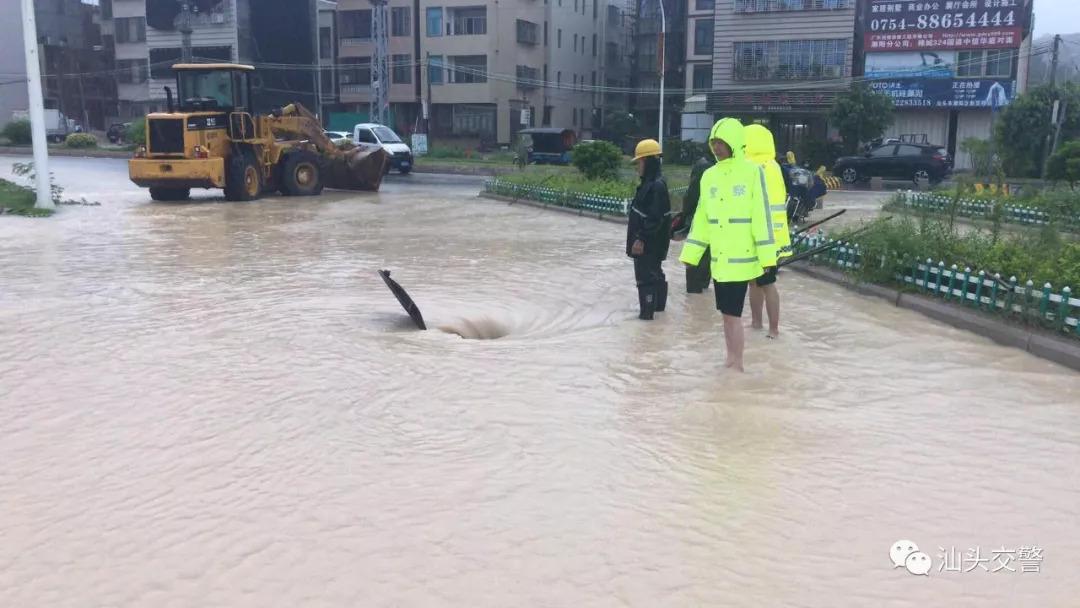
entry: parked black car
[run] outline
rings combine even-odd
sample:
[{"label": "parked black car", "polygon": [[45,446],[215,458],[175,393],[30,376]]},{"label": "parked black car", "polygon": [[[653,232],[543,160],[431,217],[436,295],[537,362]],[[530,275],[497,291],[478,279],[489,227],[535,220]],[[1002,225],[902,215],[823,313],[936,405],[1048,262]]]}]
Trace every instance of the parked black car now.
[{"label": "parked black car", "polygon": [[935,184],[943,180],[952,171],[952,160],[945,148],[933,145],[906,143],[889,143],[871,149],[863,155],[842,157],[837,160],[833,170],[834,175],[840,176],[844,182],[850,184],[876,177],[911,180],[918,182]]},{"label": "parked black car", "polygon": [[114,144],[119,144],[124,142],[126,136],[127,130],[131,123],[113,123],[108,129],[106,134],[109,141]]}]

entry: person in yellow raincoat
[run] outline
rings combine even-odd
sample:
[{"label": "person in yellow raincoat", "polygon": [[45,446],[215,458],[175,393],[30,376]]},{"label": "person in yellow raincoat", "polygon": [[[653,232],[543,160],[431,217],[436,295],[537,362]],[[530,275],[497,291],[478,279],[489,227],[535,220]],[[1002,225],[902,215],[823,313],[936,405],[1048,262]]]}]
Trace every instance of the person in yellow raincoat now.
[{"label": "person in yellow raincoat", "polygon": [[[776,153],[773,135],[767,128],[759,124],[746,126],[746,153],[749,160],[761,167],[764,173],[766,186],[765,192],[775,235],[778,258],[790,255],[790,234],[787,219],[787,193],[781,168],[775,159]],[[779,317],[780,299],[776,285],[777,275],[777,266],[764,268],[764,274],[753,281],[749,287],[749,297],[753,329],[763,329],[763,308],[767,311],[769,322],[768,338],[776,338],[779,334]]]},{"label": "person in yellow raincoat", "polygon": [[743,372],[744,333],[741,318],[749,282],[763,275],[765,268],[776,265],[775,235],[765,194],[765,175],[761,168],[746,158],[744,150],[745,138],[743,125],[735,118],[723,118],[712,127],[709,145],[718,162],[702,175],[699,202],[679,259],[682,263],[696,266],[708,248],[717,309],[722,313],[727,356],[725,366]]}]

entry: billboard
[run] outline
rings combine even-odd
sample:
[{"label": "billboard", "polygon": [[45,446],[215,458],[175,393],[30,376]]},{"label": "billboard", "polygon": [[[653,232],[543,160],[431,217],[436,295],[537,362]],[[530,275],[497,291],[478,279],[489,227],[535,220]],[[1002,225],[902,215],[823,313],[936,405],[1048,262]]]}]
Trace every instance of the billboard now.
[{"label": "billboard", "polygon": [[1031,15],[1031,0],[941,0],[916,2],[891,0],[863,0],[864,51],[943,50],[998,48],[1016,48],[1020,46]]},{"label": "billboard", "polygon": [[948,79],[956,76],[957,53],[953,51],[922,51],[918,52],[874,53],[865,55],[865,66],[864,73],[867,78],[874,79],[903,78],[927,78]]},{"label": "billboard", "polygon": [[1016,94],[1016,80],[995,80],[991,79],[961,80],[910,78],[873,81],[869,83],[873,90],[889,95],[897,108],[928,108],[932,109],[949,108],[998,108],[1009,104]]}]

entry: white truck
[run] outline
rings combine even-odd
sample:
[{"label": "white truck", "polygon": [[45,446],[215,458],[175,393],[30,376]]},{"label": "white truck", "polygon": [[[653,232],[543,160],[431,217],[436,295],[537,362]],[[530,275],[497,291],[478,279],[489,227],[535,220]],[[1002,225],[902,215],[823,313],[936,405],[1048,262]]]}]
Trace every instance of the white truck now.
[{"label": "white truck", "polygon": [[[75,132],[75,121],[66,117],[58,109],[45,109],[44,114],[47,140],[52,143],[62,143],[68,135]],[[29,120],[29,114],[27,110],[18,110],[13,113],[12,120]]]}]

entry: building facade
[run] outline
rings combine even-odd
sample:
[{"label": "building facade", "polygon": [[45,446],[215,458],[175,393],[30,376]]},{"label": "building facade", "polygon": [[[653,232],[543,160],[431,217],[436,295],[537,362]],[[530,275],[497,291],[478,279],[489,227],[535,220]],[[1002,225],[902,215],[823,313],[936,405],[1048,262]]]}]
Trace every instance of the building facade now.
[{"label": "building facade", "polygon": [[[405,136],[425,125],[433,138],[450,138],[489,144],[511,144],[520,128],[540,125],[573,128],[586,137],[598,123],[601,109],[606,105],[605,82],[620,79],[621,62],[609,75],[606,63],[625,48],[619,37],[625,12],[596,0],[517,0],[510,2],[463,0],[389,0],[390,108],[392,126]],[[342,128],[346,122],[366,120],[372,97],[372,62],[375,52],[372,4],[367,0],[338,0],[338,76]]]},{"label": "building facade", "polygon": [[1027,57],[1030,53],[1031,0],[940,0],[932,2],[897,2],[890,0],[861,0],[857,32],[857,72],[867,79],[873,88],[892,97],[896,106],[895,119],[885,136],[945,146],[954,157],[956,169],[969,169],[972,163],[960,144],[967,138],[986,139],[990,137],[995,114],[1025,89]]},{"label": "building facade", "polygon": [[[660,56],[660,41],[661,27],[660,0],[634,0],[631,63],[631,86],[634,92],[630,98],[630,109],[641,125],[657,125],[659,120]],[[686,48],[688,31],[687,6],[695,4],[696,0],[671,0],[663,2],[665,31],[663,36],[665,101],[663,131],[666,137],[676,133],[689,69]]]},{"label": "building facade", "polygon": [[779,150],[796,150],[804,140],[828,138],[827,114],[839,93],[851,85],[856,11],[855,0],[690,0],[686,46],[688,74],[685,93],[693,111],[683,118],[688,136],[701,140],[707,132],[697,127],[721,116],[735,116],[746,122],[763,122],[773,131]]}]

